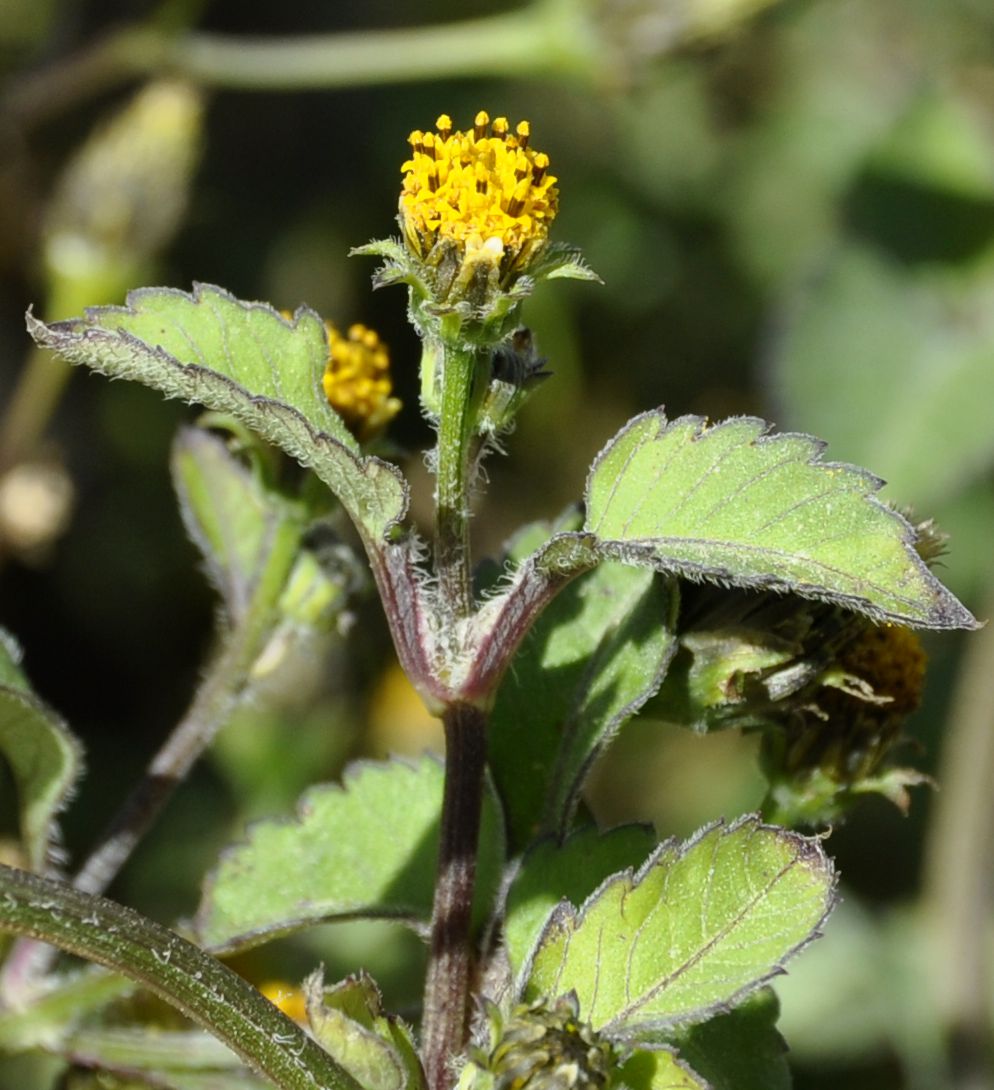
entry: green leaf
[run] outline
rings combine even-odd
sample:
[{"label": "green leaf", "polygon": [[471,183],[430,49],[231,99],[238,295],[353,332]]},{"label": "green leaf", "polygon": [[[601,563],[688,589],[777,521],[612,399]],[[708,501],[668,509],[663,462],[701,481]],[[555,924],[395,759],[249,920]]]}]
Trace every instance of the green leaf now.
[{"label": "green leaf", "polygon": [[0,630],[0,758],[6,759],[18,797],[21,842],[29,869],[44,871],[55,832],[55,816],[62,808],[81,772],[81,746],[60,717],[34,695],[19,666],[20,650],[8,634]]},{"label": "green leaf", "polygon": [[712,1090],[711,1085],[695,1072],[670,1048],[662,1047],[651,1050],[638,1050],[622,1065],[617,1074],[615,1085],[627,1087],[631,1090]]},{"label": "green leaf", "polygon": [[520,647],[499,690],[492,717],[489,743],[491,768],[507,812],[512,850],[518,850],[542,832],[566,832],[582,785],[594,761],[619,728],[660,685],[676,645],[671,629],[675,600],[674,586],[647,570],[606,562],[567,586],[544,611]]},{"label": "green leaf", "polygon": [[716,1016],[675,1036],[672,1041],[681,1057],[706,1079],[711,1090],[790,1090],[792,1082],[786,1057],[787,1047],[776,1027],[780,1004],[771,989],[765,988],[729,1013]]},{"label": "green leaf", "polygon": [[[427,756],[414,766],[398,761],[354,764],[345,772],[343,785],[321,785],[304,794],[294,821],[262,821],[250,827],[246,841],[227,850],[208,880],[196,922],[197,933],[204,945],[225,952],[254,945],[323,921],[361,917],[395,918],[424,930],[430,917],[436,870],[438,831],[444,777],[442,764]],[[504,858],[499,810],[491,794],[485,799],[478,874],[477,907],[482,913],[494,896]]]},{"label": "green leaf", "polygon": [[172,474],[187,532],[203,554],[211,582],[221,595],[231,619],[236,621],[243,616],[250,602],[255,583],[266,558],[275,525],[289,513],[280,509],[271,493],[267,493],[249,468],[232,454],[224,440],[211,432],[198,428],[182,428],[174,442],[171,461]]},{"label": "green leaf", "polygon": [[624,427],[595,460],[587,484],[587,530],[599,537],[604,555],[686,576],[745,587],[780,590],[840,604],[878,619],[937,629],[977,626],[971,614],[932,575],[914,550],[915,532],[907,521],[874,497],[882,482],[861,468],[819,460],[824,444],[802,434],[768,434],[768,425],[756,418],[734,418],[710,427],[702,417],[687,416],[668,423],[661,409],[637,416]]},{"label": "green leaf", "polygon": [[729,826],[720,823],[706,828],[682,845],[672,841],[662,844],[639,871],[614,875],[578,909],[564,901],[550,919],[535,951],[526,986],[526,998],[544,994],[553,997],[575,990],[583,1017],[595,1027],[620,1037],[635,1039],[667,1028],[700,1021],[729,1008],[781,971],[784,962],[813,939],[832,907],[834,892],[833,870],[818,841],[764,825],[751,815]]},{"label": "green leaf", "polygon": [[627,868],[634,869],[642,864],[658,843],[652,827],[639,825],[627,825],[603,833],[591,826],[569,836],[562,844],[552,838],[539,842],[524,857],[509,889],[505,911],[505,941],[512,970],[516,976],[525,963],[550,914],[562,899],[581,905],[608,876]]},{"label": "green leaf", "polygon": [[125,307],[90,307],[83,318],[46,325],[28,314],[28,329],[39,345],[57,352],[73,364],[84,364],[101,373],[140,381],[169,396],[196,402],[216,411],[228,413],[311,469],[335,493],[369,543],[379,541],[407,510],[407,486],[396,468],[375,457],[361,457],[357,443],[323,395],[321,380],[328,351],[324,326],[317,314],[302,306],[290,320],[265,304],[241,302],[220,288],[196,284],[192,295],[172,289],[142,289],[129,293]]},{"label": "green leaf", "polygon": [[305,983],[309,1024],[316,1039],[356,1080],[366,1090],[419,1090],[424,1084],[424,1076],[409,1029],[397,1019],[383,1014],[381,994],[369,974],[361,972],[328,989],[323,987],[323,974],[319,968]]},{"label": "green leaf", "polygon": [[68,1032],[73,1031],[83,1019],[93,1020],[98,1011],[115,1001],[119,1001],[136,988],[132,981],[120,975],[89,967],[83,971],[63,976],[50,976],[43,996],[32,996],[30,1003],[18,1003],[0,1010],[0,1055],[4,1056],[39,1047],[54,1048]]}]

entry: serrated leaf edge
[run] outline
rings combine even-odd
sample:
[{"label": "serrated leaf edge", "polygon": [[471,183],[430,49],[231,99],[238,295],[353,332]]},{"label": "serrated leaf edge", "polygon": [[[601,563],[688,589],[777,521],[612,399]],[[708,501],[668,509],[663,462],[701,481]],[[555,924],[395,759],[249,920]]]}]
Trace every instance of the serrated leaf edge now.
[{"label": "serrated leaf edge", "polygon": [[[551,845],[557,846],[560,850],[566,850],[570,842],[588,834],[595,828],[598,837],[607,837],[619,830],[636,829],[646,831],[655,838],[655,830],[651,823],[632,821],[601,830],[589,825],[571,830],[564,836],[554,833],[548,833],[529,843],[526,849],[508,865],[502,882],[498,903],[498,911],[501,916],[505,914],[513,886],[531,855],[541,848]],[[522,966],[516,986],[516,994],[520,995],[524,989],[529,971],[549,919],[537,932],[531,948],[522,961]],[[550,916],[560,905],[572,903],[564,898],[550,910]],[[651,852],[656,851],[661,846],[658,842]],[[609,876],[601,885],[613,876]]]},{"label": "serrated leaf edge", "polygon": [[251,929],[218,944],[203,943],[205,925],[215,886],[225,862],[239,852],[252,846],[255,831],[261,828],[281,829],[304,824],[312,797],[333,794],[348,795],[355,782],[371,771],[379,775],[397,766],[415,774],[428,764],[444,769],[444,762],[434,754],[427,753],[419,760],[396,756],[383,760],[363,758],[350,762],[343,771],[341,782],[329,782],[311,785],[297,800],[292,814],[282,817],[263,817],[250,822],[246,827],[241,838],[225,847],[204,880],[201,903],[193,919],[194,932],[207,952],[217,955],[245,949],[270,941],[304,927],[317,926],[322,920],[377,919],[394,920],[409,926],[424,939],[428,936],[427,924],[419,922],[413,911],[372,911],[365,909],[342,913],[332,913],[320,919],[310,915],[296,919],[289,919],[279,926]]},{"label": "serrated leaf edge", "polygon": [[[101,316],[117,313],[133,316],[138,314],[141,301],[144,297],[174,296],[194,305],[206,305],[206,299],[213,294],[245,311],[262,311],[294,330],[303,316],[320,322],[322,318],[311,308],[303,304],[295,310],[292,318],[288,319],[268,303],[240,300],[224,288],[195,280],[189,293],[174,287],[142,287],[128,292],[123,306],[113,305],[84,308],[84,317],[47,323],[35,318],[30,306],[25,316],[28,332],[38,344],[60,355],[65,354],[48,339],[51,333],[72,332],[83,341],[109,337],[137,347],[178,368],[186,375],[204,374],[242,394],[252,405],[274,405],[300,422],[314,445],[326,442],[340,449],[349,457],[364,480],[370,482],[379,472],[391,475],[401,487],[403,501],[397,515],[385,524],[384,537],[405,518],[409,501],[409,486],[395,466],[374,455],[361,456],[357,442],[349,443],[316,426],[297,408],[277,398],[254,394],[229,376],[201,364],[183,362],[169,352],[123,329],[112,330],[99,325],[80,327],[83,322],[97,322]],[[339,496],[360,532],[366,536],[360,510],[353,509],[346,498]],[[200,403],[183,393],[167,393],[154,386],[163,397],[183,399],[188,403]],[[89,363],[90,369],[112,379],[122,377]],[[343,421],[343,434],[348,434]],[[328,411],[335,414],[330,405]]]},{"label": "serrated leaf edge", "polygon": [[[896,622],[910,627],[936,629],[975,629],[982,626],[946,587],[935,577],[915,550],[916,534],[914,527],[900,512],[875,495],[887,482],[862,467],[850,463],[820,460],[827,446],[825,441],[803,432],[775,432],[771,423],[754,416],[733,416],[711,425],[705,417],[692,413],[669,420],[663,407],[639,413],[629,420],[596,455],[588,472],[584,494],[588,503],[594,479],[602,463],[622,437],[645,420],[655,419],[659,428],[651,442],[677,426],[694,426],[693,442],[726,427],[745,424],[756,427],[749,445],[801,440],[811,449],[806,465],[829,471],[834,470],[856,476],[866,483],[866,491],[859,494],[863,501],[885,515],[901,529],[901,539],[909,564],[937,594],[932,611],[935,620],[924,620],[884,609],[864,597],[844,594],[813,584],[802,584],[779,579],[774,574],[764,577],[745,577],[726,569],[661,558],[652,543],[667,541],[667,537],[620,540],[602,538],[593,530],[586,531],[597,538],[599,551],[606,557],[637,566],[649,566],[693,580],[786,593],[840,604],[878,620]],[[891,590],[895,598],[902,597]]]},{"label": "serrated leaf edge", "polygon": [[560,929],[578,929],[596,902],[614,885],[625,882],[633,890],[666,855],[672,853],[674,863],[685,857],[701,841],[715,830],[721,830],[726,837],[750,824],[758,831],[768,831],[799,846],[798,859],[816,857],[830,879],[824,911],[804,939],[789,949],[771,969],[736,991],[726,999],[708,1005],[674,1019],[657,1018],[639,1023],[627,1031],[617,1017],[597,1027],[598,1031],[619,1041],[638,1043],[639,1032],[653,1032],[696,1024],[719,1014],[729,1012],[743,1000],[773,979],[785,973],[784,965],[823,934],[822,928],[838,902],[838,876],[832,860],[821,848],[822,836],[807,837],[797,832],[763,822],[759,814],[745,814],[730,823],[721,818],[702,827],[684,841],[672,836],[661,842],[638,869],[628,868],[604,880],[578,908],[564,898],[551,912],[522,970],[519,989],[524,994],[534,967],[534,961],[542,947],[544,937]]}]

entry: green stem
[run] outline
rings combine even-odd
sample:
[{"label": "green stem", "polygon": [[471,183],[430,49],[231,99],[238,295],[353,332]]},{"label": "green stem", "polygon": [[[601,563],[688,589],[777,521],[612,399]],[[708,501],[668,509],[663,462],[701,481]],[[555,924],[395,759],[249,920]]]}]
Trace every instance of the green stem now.
[{"label": "green stem", "polygon": [[248,90],[292,90],[459,77],[521,76],[539,72],[588,70],[597,57],[569,25],[575,20],[558,18],[558,12],[575,10],[575,6],[535,4],[509,13],[437,26],[396,28],[278,39],[254,39],[197,33],[178,38],[169,53],[169,63],[184,74],[209,85]]},{"label": "green stem", "polygon": [[[994,624],[968,638],[957,686],[949,710],[946,736],[926,854],[925,899],[935,943],[935,983],[950,1060],[951,1086],[959,1090],[990,1090],[994,1085],[994,1044],[989,986],[994,966],[986,940],[994,899],[990,854],[994,836],[994,711]],[[994,586],[989,593],[983,616],[994,616]]]},{"label": "green stem", "polygon": [[148,1028],[87,1027],[73,1030],[58,1046],[59,1052],[73,1061],[91,1067],[121,1072],[160,1071],[215,1071],[235,1068],[239,1070],[237,1058],[214,1037],[198,1031],[162,1031],[150,1033]]},{"label": "green stem", "polygon": [[435,567],[439,585],[439,599],[448,621],[447,628],[455,645],[453,626],[470,617],[473,610],[469,537],[471,440],[475,422],[482,382],[475,382],[479,368],[477,351],[459,350],[445,345],[443,352],[441,386],[441,400],[436,463],[436,480]]},{"label": "green stem", "polygon": [[474,706],[454,704],[447,709],[443,718],[446,737],[446,773],[436,887],[433,908],[430,956],[425,992],[422,1037],[422,1054],[429,1090],[451,1090],[454,1070],[453,1060],[465,1051],[468,1027],[474,964],[471,929],[473,896],[486,760],[487,714]]},{"label": "green stem", "polygon": [[[79,871],[73,883],[79,890],[91,894],[103,892],[111,883],[192,767],[228,719],[249,683],[251,668],[260,655],[271,632],[279,598],[298,552],[302,527],[293,519],[276,521],[266,563],[258,577],[251,602],[206,675],[186,715],[169,735]],[[7,959],[0,977],[1,992],[10,1002],[26,995],[51,962],[53,950],[28,942],[18,943]]]},{"label": "green stem", "polygon": [[253,38],[193,32],[176,35],[155,25],[128,27],[37,73],[32,73],[8,90],[5,104],[8,115],[24,126],[37,124],[90,96],[137,76],[168,73],[184,76],[209,86],[246,90],[290,91],[460,77],[598,75],[604,67],[604,53],[588,26],[580,4],[541,0],[513,12],[448,24],[281,38]]},{"label": "green stem", "polygon": [[0,474],[32,455],[60,400],[71,371],[69,363],[44,350],[35,347],[29,354],[14,389],[7,402],[0,425]]},{"label": "green stem", "polygon": [[145,773],[74,880],[74,885],[83,892],[98,893],[106,889],[173,793],[225,723],[249,684],[251,667],[259,657],[272,630],[280,595],[299,552],[301,525],[290,519],[276,521],[265,565],[258,578],[250,604],[208,672],[189,709],[151,761]]},{"label": "green stem", "polygon": [[87,895],[65,884],[0,865],[0,930],[54,944],[65,950],[118,971],[140,983],[229,1046],[242,1060],[281,1090],[362,1090],[357,1082],[293,1022],[237,974],[173,932],[127,908],[104,899]]}]

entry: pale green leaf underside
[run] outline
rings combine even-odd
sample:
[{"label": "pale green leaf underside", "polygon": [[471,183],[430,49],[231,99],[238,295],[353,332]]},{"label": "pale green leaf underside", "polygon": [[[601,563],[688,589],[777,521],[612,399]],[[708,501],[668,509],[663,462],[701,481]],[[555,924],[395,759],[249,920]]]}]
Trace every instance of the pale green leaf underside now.
[{"label": "pale green leaf underside", "polygon": [[619,729],[658,688],[677,643],[666,622],[672,608],[672,588],[652,572],[606,561],[565,588],[545,611],[522,644],[497,694],[489,741],[491,766],[507,810],[512,844],[516,849],[525,846],[539,831],[561,834],[568,828],[580,789],[595,759]]},{"label": "pale green leaf underside", "polygon": [[747,587],[783,590],[841,604],[879,619],[932,628],[974,627],[976,622],[959,601],[932,576],[913,548],[914,531],[904,518],[874,498],[881,481],[856,467],[819,461],[823,445],[808,435],[792,434],[769,435],[767,423],[755,418],[734,418],[710,427],[701,417],[688,416],[669,422],[660,409],[634,417],[599,455],[587,480],[587,530],[598,537],[603,553],[634,563],[645,563],[670,572]]},{"label": "pale green leaf underside", "polygon": [[[356,764],[346,771],[343,786],[321,785],[303,795],[295,821],[262,821],[250,827],[246,841],[227,850],[209,878],[195,923],[202,944],[221,952],[247,947],[326,920],[359,917],[397,918],[420,928],[430,917],[436,869],[438,830],[444,776],[442,764],[427,756],[414,766],[398,761]],[[493,895],[503,861],[503,844],[496,804],[489,793],[485,801],[480,847],[478,904]]]},{"label": "pale green leaf underside", "polygon": [[579,910],[564,901],[550,919],[536,949],[526,987],[526,996],[557,996],[575,989],[583,1018],[624,1038],[702,1020],[731,1006],[779,972],[784,962],[814,937],[834,902],[833,869],[817,841],[761,824],[752,816],[730,826],[712,825],[685,844],[664,843],[638,873],[624,872],[607,881]]},{"label": "pale green leaf underside", "polygon": [[232,619],[239,619],[247,608],[276,524],[285,513],[280,511],[274,498],[265,494],[248,469],[230,453],[224,441],[207,431],[196,428],[183,428],[174,442],[171,457],[172,476],[187,531],[204,556],[211,581],[219,592]]},{"label": "pale green leaf underside", "polygon": [[314,312],[302,307],[288,320],[266,304],[241,302],[220,288],[197,284],[192,295],[172,289],[141,289],[128,294],[126,307],[89,307],[84,318],[45,324],[28,314],[28,329],[39,345],[106,375],[139,381],[161,392],[231,415],[314,471],[337,496],[365,536],[376,541],[406,513],[407,487],[396,468],[377,458],[360,456],[358,445],[325,398],[320,384],[328,351],[323,323]]},{"label": "pale green leaf underside", "polygon": [[16,647],[5,633],[0,633],[0,758],[8,764],[17,793],[21,840],[29,868],[36,871],[44,870],[54,830],[55,816],[62,807],[80,772],[80,746],[61,719],[32,693],[16,661]]}]

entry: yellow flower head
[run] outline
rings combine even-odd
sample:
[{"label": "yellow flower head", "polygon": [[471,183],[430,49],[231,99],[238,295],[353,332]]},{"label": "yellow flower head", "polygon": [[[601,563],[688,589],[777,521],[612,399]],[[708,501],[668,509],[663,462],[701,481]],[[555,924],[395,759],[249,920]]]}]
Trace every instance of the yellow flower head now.
[{"label": "yellow flower head", "polygon": [[414,153],[402,166],[404,178],[400,202],[400,214],[407,246],[414,255],[424,260],[438,242],[452,243],[467,261],[499,266],[502,275],[524,268],[547,241],[548,229],[557,212],[556,178],[549,173],[549,157],[529,147],[530,126],[524,120],[512,131],[506,118],[497,118],[491,123],[487,112],[478,113],[472,130],[454,132],[448,115],[438,117],[435,132],[412,131],[409,140]]},{"label": "yellow flower head", "polygon": [[370,439],[384,428],[400,409],[402,403],[392,395],[388,350],[375,331],[361,324],[353,324],[343,336],[331,322],[325,322],[329,344],[329,354],[323,378],[323,389],[330,404],[360,440]]},{"label": "yellow flower head", "polygon": [[307,1020],[305,993],[300,988],[279,980],[273,980],[262,984],[258,990],[287,1016],[298,1023],[305,1024]]}]

